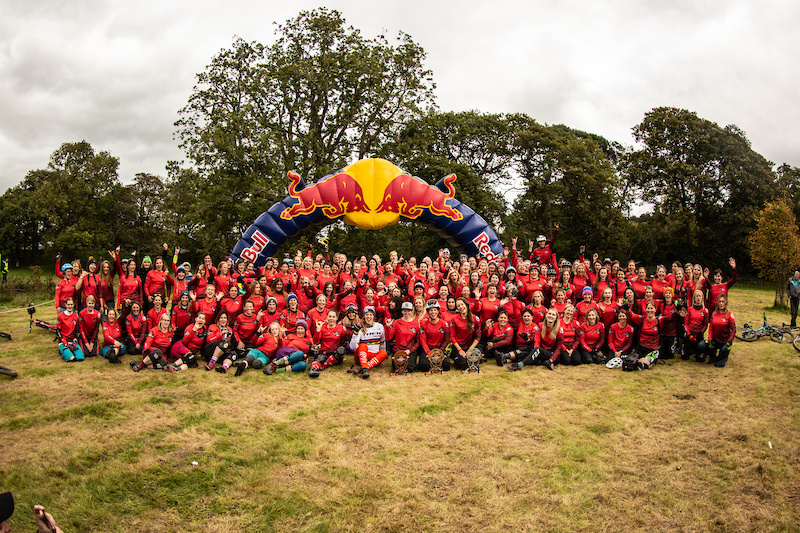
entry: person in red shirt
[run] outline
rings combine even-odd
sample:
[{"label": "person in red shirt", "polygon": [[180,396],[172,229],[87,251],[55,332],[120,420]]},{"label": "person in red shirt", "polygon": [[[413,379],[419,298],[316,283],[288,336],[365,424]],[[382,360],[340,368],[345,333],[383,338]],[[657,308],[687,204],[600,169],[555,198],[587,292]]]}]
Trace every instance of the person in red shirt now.
[{"label": "person in red shirt", "polygon": [[723,274],[721,269],[716,269],[714,274],[713,285],[708,278],[708,273],[702,278],[703,284],[708,294],[707,305],[710,310],[716,308],[716,300],[721,295],[726,295],[737,279],[736,262],[734,258],[729,258],[729,263],[733,272],[729,281],[723,283]]},{"label": "person in red shirt", "polygon": [[341,324],[337,323],[338,317],[338,312],[332,309],[328,311],[324,322],[317,323],[315,327],[316,332],[313,336],[313,341],[314,345],[312,349],[315,359],[312,363],[309,372],[309,377],[314,378],[318,377],[320,371],[331,366],[341,364],[343,361],[345,353],[344,343],[350,337],[347,331]]},{"label": "person in red shirt", "polygon": [[656,316],[656,306],[652,301],[645,304],[645,315],[640,315],[628,310],[628,320],[635,324],[639,327],[639,340],[638,344],[631,352],[637,357],[641,368],[649,368],[654,364],[658,357],[661,343],[660,332],[669,318]]},{"label": "person in red shirt", "polygon": [[580,324],[574,319],[575,309],[573,305],[567,305],[564,309],[559,329],[559,333],[562,339],[562,347],[558,363],[564,365],[577,365],[581,364],[581,358],[578,350],[580,338]]},{"label": "person in red shirt", "polygon": [[634,334],[634,330],[627,320],[627,311],[621,308],[617,314],[617,322],[611,325],[608,337],[608,343],[609,355],[614,358],[621,358],[629,353],[633,346]]},{"label": "person in red shirt", "polygon": [[201,312],[207,316],[210,320],[214,319],[219,308],[219,303],[215,295],[215,290],[214,285],[210,284],[205,287],[205,298],[194,302],[192,308],[192,313],[194,317]]},{"label": "person in red shirt", "polygon": [[177,306],[173,306],[171,313],[171,326],[175,333],[175,338],[181,338],[186,327],[192,323],[192,306],[190,300],[190,295],[188,290],[183,290]]},{"label": "person in red shirt", "polygon": [[670,359],[674,358],[677,348],[677,338],[678,324],[682,322],[684,310],[678,310],[675,305],[674,298],[674,289],[670,286],[664,287],[663,296],[664,299],[661,311],[662,316],[666,318],[660,330],[661,340],[659,359]]},{"label": "person in red shirt", "polygon": [[720,294],[717,299],[715,308],[710,318],[708,333],[708,363],[713,364],[717,367],[724,367],[729,357],[736,330],[735,317],[727,308],[727,296],[724,294]]},{"label": "person in red shirt", "polygon": [[137,274],[137,266],[136,262],[133,258],[129,260],[124,271],[122,269],[120,257],[116,255],[117,269],[121,272],[118,290],[118,296],[117,303],[121,311],[120,316],[124,323],[130,311],[133,303],[138,303],[141,310],[143,298],[143,289],[141,279]]},{"label": "person in red shirt", "polygon": [[414,305],[410,302],[405,302],[401,304],[402,318],[395,320],[391,319],[387,319],[385,325],[386,342],[392,343],[391,353],[395,353],[403,350],[409,359],[407,368],[408,372],[420,371],[424,372],[430,370],[430,363],[426,355],[420,357],[418,353],[419,349],[419,323],[414,317]]},{"label": "person in red shirt", "polygon": [[502,364],[508,364],[517,361],[524,360],[534,348],[535,332],[537,325],[534,321],[534,312],[529,308],[524,308],[521,314],[521,321],[516,330],[515,349],[502,357]]},{"label": "person in red shirt", "polygon": [[593,291],[589,286],[583,288],[581,295],[582,295],[582,300],[576,304],[575,319],[578,324],[582,324],[589,309],[593,309],[597,310],[597,304],[593,298]]},{"label": "person in red shirt", "polygon": [[453,317],[450,323],[450,336],[456,355],[451,355],[456,365],[466,364],[466,353],[477,346],[481,338],[481,329],[479,324],[474,317],[470,308],[469,302],[466,298],[462,297],[456,300],[456,307],[458,314]]},{"label": "person in red shirt", "polygon": [[277,350],[283,345],[283,334],[278,322],[274,321],[260,327],[258,332],[259,334],[253,343],[255,347],[250,349],[245,357],[235,362],[235,366],[237,366],[236,375],[240,375],[248,368],[260,369],[266,366],[276,356]]},{"label": "person in red shirt", "polygon": [[704,304],[704,295],[702,290],[694,290],[692,304],[686,310],[686,315],[684,319],[685,336],[682,359],[687,361],[693,353],[697,362],[704,362],[706,357],[706,344],[704,338],[709,321],[709,313]]},{"label": "person in red shirt", "polygon": [[185,329],[182,339],[173,343],[169,353],[174,360],[171,366],[173,370],[184,370],[188,368],[195,368],[198,366],[197,357],[201,350],[207,333],[206,320],[206,315],[202,311],[197,314],[193,325]]},{"label": "person in red shirt", "polygon": [[478,300],[477,310],[479,322],[483,328],[488,327],[488,321],[490,320],[494,321],[497,317],[498,312],[503,308],[503,303],[497,296],[498,287],[494,284],[492,284],[487,287],[487,296]]},{"label": "person in red shirt", "polygon": [[152,307],[153,298],[157,294],[162,295],[162,302],[166,300],[167,288],[166,286],[170,278],[166,270],[164,261],[162,257],[156,257],[154,264],[154,269],[148,272],[144,284],[144,293],[146,297],[145,308],[149,311]]},{"label": "person in red shirt", "polygon": [[57,325],[59,341],[58,350],[66,362],[83,361],[84,355],[79,342],[80,337],[79,324],[79,316],[75,309],[75,299],[71,296],[64,301],[65,309],[57,315]]},{"label": "person in red shirt", "polygon": [[130,311],[125,320],[125,325],[128,339],[126,345],[126,350],[128,354],[133,355],[141,354],[148,331],[146,316],[141,311],[141,307],[138,302],[133,301],[130,307]]},{"label": "person in red shirt", "polygon": [[[232,321],[242,312],[244,305],[243,296],[239,293],[239,289],[236,284],[232,284],[229,288],[228,293],[219,302],[220,310],[227,312]],[[255,313],[255,303],[253,303],[254,311]]]},{"label": "person in red shirt", "polygon": [[520,370],[526,366],[537,364],[546,366],[549,370],[553,370],[553,365],[560,355],[563,340],[557,311],[551,307],[545,315],[545,319],[542,324],[534,328],[534,339],[533,348],[524,359],[514,362],[505,368],[510,371],[515,371]]},{"label": "person in red shirt", "polygon": [[294,293],[290,293],[287,297],[286,302],[287,307],[281,314],[280,323],[283,329],[288,333],[294,333],[297,321],[305,320],[305,315],[299,308],[299,302],[297,297]]},{"label": "person in red shirt", "polygon": [[307,366],[306,359],[310,351],[312,340],[307,334],[308,328],[306,320],[299,320],[296,324],[295,332],[287,334],[282,341],[282,345],[277,351],[274,359],[264,367],[263,374],[270,375],[277,372],[301,372],[305,371]]},{"label": "person in red shirt", "polygon": [[530,261],[540,264],[550,263],[551,259],[552,251],[555,245],[559,225],[554,223],[555,230],[553,233],[553,237],[549,245],[545,236],[540,234],[537,238],[537,247],[533,248],[533,240],[529,241],[529,245]]},{"label": "person in red shirt", "polygon": [[500,310],[497,315],[497,322],[490,321],[484,332],[485,346],[485,351],[487,359],[494,358],[498,366],[503,366],[504,359],[511,351],[513,347],[514,337],[515,332],[513,327],[509,322],[509,314],[504,310]]},{"label": "person in red shirt", "polygon": [[311,337],[316,337],[317,329],[326,323],[329,308],[327,308],[327,297],[323,294],[316,295],[315,303],[316,305],[308,311],[307,315]]},{"label": "person in red shirt", "polygon": [[100,329],[101,315],[95,308],[96,297],[90,294],[86,300],[86,308],[79,312],[79,325],[81,345],[85,357],[92,357],[97,356],[99,352],[98,341],[98,334]]},{"label": "person in red shirt", "polygon": [[[449,323],[440,317],[441,312],[439,301],[432,299],[426,303],[426,312],[427,316],[420,321],[420,341],[421,349],[429,359],[432,350],[437,349],[442,350],[445,356],[442,365],[443,371],[449,371],[451,366],[449,354],[451,350],[447,347],[450,345],[449,330]],[[465,371],[468,365],[465,360],[463,364],[457,365],[456,368]]]},{"label": "person in red shirt", "polygon": [[80,293],[81,301],[80,309],[83,310],[86,306],[87,297],[91,295],[95,297],[95,307],[98,311],[102,310],[104,303],[101,297],[102,283],[102,279],[98,274],[98,265],[95,259],[90,256],[87,263],[87,271],[82,273],[79,279],[76,280],[75,287],[76,291]]},{"label": "person in red shirt", "polygon": [[[244,303],[244,311],[233,320],[232,328],[238,339],[237,348],[240,350],[246,350],[254,347],[254,342],[257,338],[259,334],[259,329],[262,325],[261,319],[253,313],[255,307],[249,300]],[[229,314],[229,321],[231,319]]]},{"label": "person in red shirt", "polygon": [[611,326],[615,322],[618,313],[619,307],[613,299],[613,288],[607,287],[603,292],[600,300],[597,305],[600,321],[604,326],[606,333],[608,333]]},{"label": "person in red shirt", "polygon": [[173,331],[171,327],[169,316],[166,314],[162,314],[159,319],[158,324],[148,334],[142,351],[144,355],[142,361],[138,363],[131,362],[131,367],[133,371],[138,372],[144,368],[162,369],[169,372],[175,370],[165,361],[164,354],[169,353],[173,338]]},{"label": "person in red shirt", "polygon": [[153,298],[152,302],[153,306],[147,313],[148,331],[156,328],[162,315],[170,315],[163,306],[163,296],[157,293]]},{"label": "person in red shirt", "polygon": [[587,312],[584,323],[580,327],[580,338],[578,350],[583,364],[593,363],[598,364],[605,363],[605,358],[602,353],[602,348],[605,343],[605,327],[599,319],[599,315],[597,309],[591,309]]},{"label": "person in red shirt", "polygon": [[55,294],[55,306],[58,314],[66,309],[66,300],[71,297],[74,298],[76,294],[76,286],[78,279],[72,276],[73,268],[71,264],[67,263],[60,267],[64,277],[57,283]]},{"label": "person in red shirt", "polygon": [[125,354],[124,334],[124,330],[117,318],[117,311],[112,307],[107,310],[106,321],[102,324],[103,340],[103,346],[101,352],[102,356],[109,360],[109,362],[117,364],[121,363],[119,357]]},{"label": "person in red shirt", "polygon": [[[239,350],[240,340],[236,332],[231,326],[230,321],[230,317],[227,312],[221,311],[217,317],[216,323],[209,326],[206,336],[205,343],[202,349],[203,356],[208,362],[205,368],[208,372],[216,366],[217,372],[224,373],[233,365],[243,351]],[[221,360],[221,364],[217,367],[217,362]]]}]

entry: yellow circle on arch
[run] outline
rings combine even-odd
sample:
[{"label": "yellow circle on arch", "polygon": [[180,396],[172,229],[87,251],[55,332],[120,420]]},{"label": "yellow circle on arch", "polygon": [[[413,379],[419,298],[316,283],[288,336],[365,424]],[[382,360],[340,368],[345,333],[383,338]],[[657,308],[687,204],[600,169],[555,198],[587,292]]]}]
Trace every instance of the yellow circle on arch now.
[{"label": "yellow circle on arch", "polygon": [[363,229],[380,229],[397,223],[400,218],[399,213],[382,212],[378,214],[377,209],[383,199],[384,193],[387,187],[392,180],[403,173],[398,167],[388,161],[378,158],[366,158],[358,161],[345,168],[343,172],[354,178],[361,186],[364,200],[369,208],[369,212],[361,212],[345,213],[344,218],[345,222]]}]

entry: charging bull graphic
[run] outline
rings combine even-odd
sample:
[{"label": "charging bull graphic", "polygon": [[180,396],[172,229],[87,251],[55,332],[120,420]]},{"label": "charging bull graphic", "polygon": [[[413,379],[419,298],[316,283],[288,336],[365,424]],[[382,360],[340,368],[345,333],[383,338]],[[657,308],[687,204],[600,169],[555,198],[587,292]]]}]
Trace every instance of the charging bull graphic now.
[{"label": "charging bull graphic", "polygon": [[494,259],[503,249],[495,233],[482,217],[455,198],[455,174],[448,175],[433,186],[419,178],[406,174],[390,162],[375,157],[361,160],[334,174],[325,177],[315,183],[306,185],[300,176],[289,171],[289,196],[269,208],[246,230],[232,252],[234,259],[242,258],[262,266],[268,257],[275,255],[288,238],[312,224],[326,220],[331,221],[343,216],[345,222],[363,229],[380,229],[403,220],[413,220],[436,231],[461,253]]},{"label": "charging bull graphic", "polygon": [[348,212],[369,212],[369,208],[365,202],[361,185],[351,176],[343,172],[327,177],[312,185],[303,187],[301,176],[289,171],[288,175],[291,182],[289,188],[289,194],[292,198],[296,198],[299,202],[281,212],[281,219],[291,219],[300,215],[306,215],[322,207],[322,213],[329,218],[336,218]]},{"label": "charging bull graphic", "polygon": [[382,201],[377,208],[377,212],[386,212],[397,213],[409,219],[416,219],[421,215],[424,209],[430,210],[433,214],[444,216],[453,220],[461,220],[463,215],[445,202],[455,197],[455,189],[452,184],[456,179],[456,174],[444,178],[442,182],[446,189],[446,194],[440,190],[425,183],[421,180],[405,174],[401,174],[392,180],[385,190]]}]

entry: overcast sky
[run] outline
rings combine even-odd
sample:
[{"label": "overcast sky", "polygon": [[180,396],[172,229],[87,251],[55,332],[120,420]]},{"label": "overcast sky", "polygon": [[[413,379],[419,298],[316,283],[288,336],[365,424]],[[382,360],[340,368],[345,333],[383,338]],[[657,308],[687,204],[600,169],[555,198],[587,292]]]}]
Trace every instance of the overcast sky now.
[{"label": "overcast sky", "polygon": [[128,183],[138,171],[165,175],[165,162],[183,157],[173,136],[177,112],[187,101],[197,75],[221,49],[230,47],[234,35],[265,44],[273,42],[273,24],[322,5],[337,9],[367,37],[404,30],[428,52],[427,66],[433,70],[438,104],[444,111],[523,112],[544,123],[561,123],[631,145],[631,130],[652,107],[681,106],[723,126],[733,123],[745,131],[754,149],[773,162],[800,166],[800,111],[797,104],[800,50],[800,2],[595,0],[567,1],[388,0],[383,2],[336,0],[326,2],[167,0],[155,2],[82,0],[0,0],[0,192],[18,183],[30,169],[45,168],[50,154],[63,143],[83,140],[120,158],[120,177]]}]

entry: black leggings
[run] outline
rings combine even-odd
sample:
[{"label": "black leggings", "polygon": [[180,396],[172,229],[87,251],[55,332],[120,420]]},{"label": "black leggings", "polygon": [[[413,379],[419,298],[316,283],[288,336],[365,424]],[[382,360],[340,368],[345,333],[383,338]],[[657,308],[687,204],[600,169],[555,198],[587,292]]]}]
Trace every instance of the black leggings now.
[{"label": "black leggings", "polygon": [[553,354],[549,351],[543,348],[535,348],[521,361],[524,366],[535,365],[543,365],[546,360],[551,359]]}]

